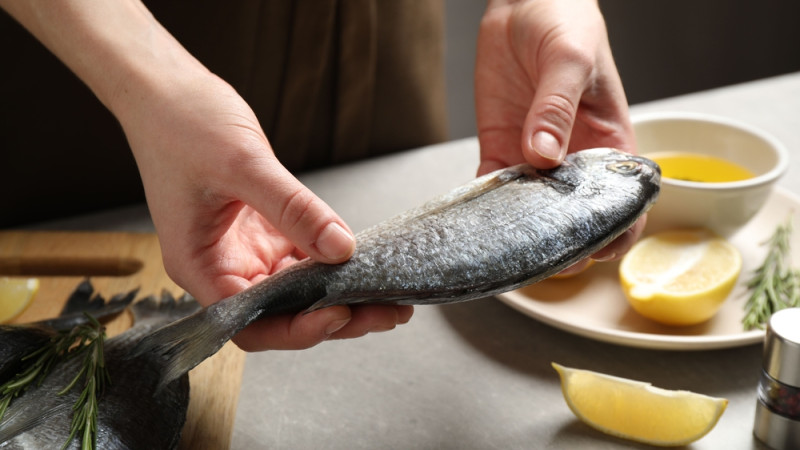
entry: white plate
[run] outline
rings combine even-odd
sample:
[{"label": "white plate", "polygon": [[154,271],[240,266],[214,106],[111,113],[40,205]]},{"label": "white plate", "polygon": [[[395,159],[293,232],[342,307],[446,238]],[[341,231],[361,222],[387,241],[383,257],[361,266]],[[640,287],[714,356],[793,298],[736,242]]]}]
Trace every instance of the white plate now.
[{"label": "white plate", "polygon": [[685,327],[673,327],[659,324],[641,316],[629,306],[620,288],[618,278],[618,263],[598,263],[576,277],[565,279],[551,279],[497,296],[500,300],[524,314],[560,329],[593,339],[628,346],[654,349],[695,350],[726,348],[760,343],[765,335],[763,330],[744,331],[741,323],[748,294],[745,284],[755,270],[765,259],[767,248],[763,244],[772,234],[778,225],[784,223],[792,214],[795,230],[791,243],[791,255],[794,262],[800,262],[800,199],[784,189],[776,187],[759,213],[729,240],[742,252],[743,266],[739,281],[718,314],[703,324]]}]

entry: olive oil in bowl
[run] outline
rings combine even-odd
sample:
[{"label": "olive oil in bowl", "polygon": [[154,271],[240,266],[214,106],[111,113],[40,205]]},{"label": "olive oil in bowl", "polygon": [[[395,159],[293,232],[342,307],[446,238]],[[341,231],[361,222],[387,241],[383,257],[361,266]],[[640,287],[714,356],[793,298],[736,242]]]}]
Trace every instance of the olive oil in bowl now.
[{"label": "olive oil in bowl", "polygon": [[732,182],[746,180],[755,176],[751,171],[735,163],[717,157],[686,152],[660,152],[646,155],[661,167],[662,177],[684,181],[714,183]]}]

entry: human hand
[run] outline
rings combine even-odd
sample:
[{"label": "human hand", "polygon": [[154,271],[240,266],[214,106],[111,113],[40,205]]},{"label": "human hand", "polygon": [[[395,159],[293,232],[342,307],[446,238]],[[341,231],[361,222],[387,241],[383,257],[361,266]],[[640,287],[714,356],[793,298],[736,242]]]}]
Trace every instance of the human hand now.
[{"label": "human hand", "polygon": [[[340,263],[351,256],[356,242],[345,223],[323,202],[297,180],[278,162],[252,111],[230,86],[210,74],[177,84],[149,98],[145,90],[145,98],[128,99],[126,106],[117,110],[140,169],[151,213],[161,241],[165,266],[170,276],[206,305],[240,291],[307,255],[324,263]],[[410,320],[411,307],[363,306],[355,307],[337,306],[307,314],[273,317],[259,321],[237,335],[233,341],[246,350],[306,348],[329,338],[358,337],[372,330],[385,330]]]},{"label": "human hand", "polygon": [[[354,238],[343,221],[323,202],[295,179],[277,160],[253,113],[232,87],[210,73],[161,26],[140,1],[103,2],[28,0],[0,0],[0,7],[13,16],[83,80],[120,121],[140,169],[150,210],[161,242],[165,266],[172,279],[206,305],[232,295],[307,255],[320,262],[335,263],[348,259],[354,250]],[[357,337],[371,331],[386,330],[411,319],[412,307],[375,306],[325,308],[305,315],[273,317],[253,324],[233,338],[244,350],[307,348],[327,339]]]},{"label": "human hand", "polygon": [[[594,147],[613,147],[624,151],[635,152],[635,141],[623,87],[611,54],[604,21],[595,0],[537,0],[533,1],[490,1],[481,23],[475,76],[476,108],[481,157],[478,175],[525,161],[536,167],[545,169],[558,166],[567,153]],[[642,218],[622,236],[592,256],[596,260],[610,260],[619,258],[631,247],[643,230],[646,221]],[[567,271],[579,271],[589,263],[587,259]]]}]

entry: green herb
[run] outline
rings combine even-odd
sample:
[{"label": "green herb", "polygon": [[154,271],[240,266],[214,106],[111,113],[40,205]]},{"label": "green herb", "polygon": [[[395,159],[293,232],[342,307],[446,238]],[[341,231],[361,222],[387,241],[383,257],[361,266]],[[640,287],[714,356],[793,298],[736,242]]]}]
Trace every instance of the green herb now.
[{"label": "green herb", "polygon": [[94,318],[87,315],[90,321],[86,326],[85,333],[81,333],[77,336],[78,342],[75,352],[83,352],[83,362],[81,369],[68,386],[58,393],[63,396],[77,384],[82,375],[84,379],[84,389],[73,407],[73,417],[70,435],[62,448],[66,448],[73,437],[82,432],[81,443],[81,449],[96,449],[96,439],[98,404],[97,399],[105,384],[111,380],[104,361],[104,343],[106,336],[104,327]]},{"label": "green herb", "polygon": [[763,263],[754,273],[746,286],[751,290],[751,294],[745,306],[746,314],[742,321],[745,329],[763,328],[772,314],[778,310],[790,307],[800,306],[800,271],[792,268],[789,261],[790,239],[792,231],[791,218],[784,224],[778,226],[769,240],[765,243],[769,246],[768,253]]},{"label": "green herb", "polygon": [[20,372],[0,387],[0,419],[1,421],[11,401],[33,385],[39,386],[58,363],[77,357],[83,357],[79,372],[58,395],[64,395],[74,387],[83,378],[83,391],[73,407],[73,416],[70,435],[62,448],[66,448],[78,433],[82,433],[81,448],[85,450],[96,448],[98,397],[106,383],[110,381],[104,358],[104,343],[106,336],[104,327],[93,317],[87,314],[89,322],[59,333],[43,346],[22,358],[24,366]]}]

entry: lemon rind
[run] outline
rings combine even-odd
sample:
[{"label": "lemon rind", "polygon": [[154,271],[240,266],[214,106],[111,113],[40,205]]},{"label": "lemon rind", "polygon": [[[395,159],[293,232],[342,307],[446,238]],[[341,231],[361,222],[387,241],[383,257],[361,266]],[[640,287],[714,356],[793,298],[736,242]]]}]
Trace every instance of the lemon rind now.
[{"label": "lemon rind", "polygon": [[[700,439],[709,433],[718,423],[728,404],[727,399],[710,396],[685,390],[670,390],[657,387],[648,382],[638,381],[587,370],[571,368],[552,362],[551,364],[558,373],[561,381],[561,390],[567,404],[573,414],[583,422],[595,429],[606,434],[633,441],[655,446],[670,447],[687,445]],[[673,398],[689,396],[710,401],[716,407],[713,413],[713,419],[703,430],[681,439],[668,440],[647,438],[633,434],[627,433],[600,425],[588,419],[584,413],[573,404],[567,391],[568,377],[580,372],[587,373],[600,378],[621,383],[633,387],[639,387],[654,395]]]}]

